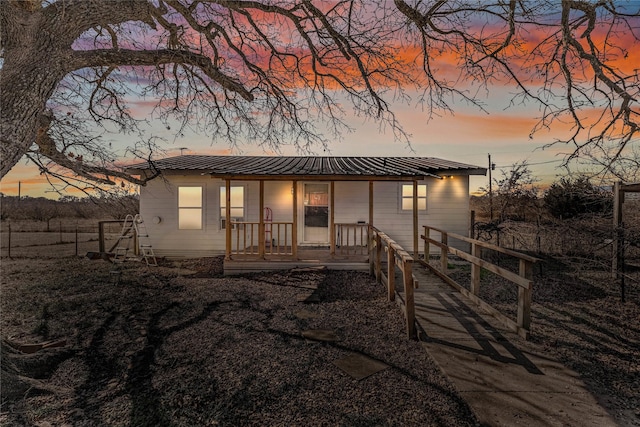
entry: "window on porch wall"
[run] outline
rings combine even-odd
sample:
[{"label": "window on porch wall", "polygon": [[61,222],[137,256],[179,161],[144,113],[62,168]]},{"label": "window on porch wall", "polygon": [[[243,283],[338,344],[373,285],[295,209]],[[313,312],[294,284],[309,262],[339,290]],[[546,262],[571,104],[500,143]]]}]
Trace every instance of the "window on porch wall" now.
[{"label": "window on porch wall", "polygon": [[[244,215],[244,186],[230,186],[231,218],[236,219],[243,221]],[[220,187],[220,219],[221,229],[225,229],[226,211],[226,187]]]},{"label": "window on porch wall", "polygon": [[178,187],[178,228],[181,230],[198,230],[202,229],[203,204],[202,199],[202,187]]},{"label": "window on porch wall", "polygon": [[[413,211],[413,184],[402,184],[401,191],[401,211]],[[426,184],[419,184],[418,187],[418,198],[417,196],[418,210],[421,211],[425,211],[427,208],[427,188]]]}]

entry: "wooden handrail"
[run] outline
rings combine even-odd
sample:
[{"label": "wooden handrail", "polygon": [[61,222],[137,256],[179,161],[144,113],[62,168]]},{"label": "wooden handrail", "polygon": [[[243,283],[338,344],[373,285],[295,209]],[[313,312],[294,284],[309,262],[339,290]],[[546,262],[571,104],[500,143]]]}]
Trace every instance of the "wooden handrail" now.
[{"label": "wooden handrail", "polygon": [[[424,234],[420,236],[424,243],[424,261],[420,261],[439,276],[475,302],[492,313],[496,317],[525,339],[529,337],[531,318],[530,314],[531,306],[531,295],[533,287],[533,264],[540,259],[528,255],[454,233],[450,233],[432,226],[423,226]],[[479,298],[480,282],[480,273],[483,268],[506,279],[518,286],[517,318],[515,322]],[[448,254],[452,254],[471,263],[471,276],[470,291],[460,285],[446,274],[448,266]],[[481,248],[488,249],[511,256],[519,260],[519,272],[515,273],[492,263],[481,258],[480,253]],[[431,243],[441,249],[440,269],[435,268],[428,262]],[[471,244],[471,249],[470,253],[451,246],[449,242],[449,237]],[[432,237],[431,230],[440,233],[440,242]]]},{"label": "wooden handrail", "polygon": [[[521,259],[524,259],[534,263],[540,261],[538,258],[519,252],[505,248],[486,242],[474,239],[458,234],[449,232],[430,226],[422,226],[426,229],[432,230],[449,236],[458,240],[478,245],[478,246],[492,250]],[[430,238],[430,242],[437,245],[441,243]],[[420,237],[424,240],[426,238],[424,235]]]},{"label": "wooden handrail", "polygon": [[[370,271],[374,274],[378,282],[386,285],[388,292],[388,299],[392,302],[395,298],[395,268],[398,267],[402,273],[403,278],[404,296],[404,310],[407,334],[409,338],[416,338],[414,292],[414,288],[417,288],[418,284],[413,273],[413,266],[414,258],[397,243],[384,233],[372,226],[369,227]],[[387,270],[383,272],[382,263],[382,255],[383,249],[387,254],[386,260],[387,264]]]}]

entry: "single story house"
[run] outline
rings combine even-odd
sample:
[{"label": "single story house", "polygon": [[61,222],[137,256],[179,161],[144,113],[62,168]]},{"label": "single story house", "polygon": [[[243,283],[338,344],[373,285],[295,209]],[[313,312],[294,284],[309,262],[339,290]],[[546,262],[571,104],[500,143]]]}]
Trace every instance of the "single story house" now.
[{"label": "single story house", "polygon": [[357,259],[353,255],[366,255],[368,225],[374,226],[388,235],[409,252],[417,252],[419,235],[424,224],[467,235],[469,226],[469,175],[485,175],[486,168],[430,157],[210,156],[204,155],[183,155],[130,166],[130,172],[150,176],[158,171],[162,173],[140,189],[140,211],[156,255],[171,257],[196,257],[225,255],[225,269],[243,271],[306,265],[305,261],[318,262],[321,257],[338,262]]}]

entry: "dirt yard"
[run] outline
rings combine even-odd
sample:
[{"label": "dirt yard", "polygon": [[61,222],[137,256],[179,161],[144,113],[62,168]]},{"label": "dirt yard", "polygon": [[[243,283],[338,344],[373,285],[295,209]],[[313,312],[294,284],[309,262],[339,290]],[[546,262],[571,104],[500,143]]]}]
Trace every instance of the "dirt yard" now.
[{"label": "dirt yard", "polygon": [[[0,424],[16,426],[97,426],[130,425],[309,426],[324,425],[367,426],[461,426],[477,424],[469,408],[444,378],[419,343],[406,338],[401,312],[395,303],[386,302],[383,289],[366,274],[351,272],[304,271],[253,275],[239,278],[220,277],[220,258],[168,263],[152,270],[138,263],[128,264],[117,284],[113,280],[108,262],[74,258],[6,260],[2,259],[2,336],[15,344],[51,342],[61,346],[11,358],[34,387],[17,399],[3,401]],[[359,380],[336,365],[354,356],[364,356],[384,369]],[[324,342],[306,338],[302,334],[314,330],[324,332]]]}]

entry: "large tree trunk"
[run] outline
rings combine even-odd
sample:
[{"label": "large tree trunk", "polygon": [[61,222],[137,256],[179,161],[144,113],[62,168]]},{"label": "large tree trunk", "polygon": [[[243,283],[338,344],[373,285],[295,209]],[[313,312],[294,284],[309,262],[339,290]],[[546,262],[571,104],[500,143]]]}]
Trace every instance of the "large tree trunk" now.
[{"label": "large tree trunk", "polygon": [[[4,61],[0,73],[0,178],[4,177],[34,144],[40,133],[46,133],[52,118],[47,112],[47,104],[60,82],[69,72],[89,66],[109,66],[108,60],[91,64],[71,47],[82,33],[93,27],[129,21],[143,21],[153,26],[150,16],[150,6],[147,1],[135,1],[117,2],[98,0],[67,0],[50,4],[43,8],[38,0],[20,1],[0,0],[0,46],[3,50]],[[54,160],[57,153],[54,147],[41,146],[37,148],[41,154]]]},{"label": "large tree trunk", "polygon": [[0,24],[7,27],[3,30],[4,63],[0,75],[0,149],[0,178],[4,177],[23,156],[35,141],[39,128],[38,124],[45,111],[47,101],[64,75],[63,69],[66,58],[56,51],[52,29],[45,21],[46,16],[41,12],[35,12],[12,6],[13,3],[6,3],[0,7],[1,17]]}]

